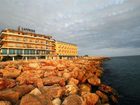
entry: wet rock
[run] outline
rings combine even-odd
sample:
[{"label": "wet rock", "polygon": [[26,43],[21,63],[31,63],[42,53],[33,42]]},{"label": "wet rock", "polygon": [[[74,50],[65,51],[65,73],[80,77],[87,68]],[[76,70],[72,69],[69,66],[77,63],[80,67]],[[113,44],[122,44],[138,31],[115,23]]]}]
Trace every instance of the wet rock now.
[{"label": "wet rock", "polygon": [[28,95],[23,96],[21,100],[20,105],[53,105],[51,101],[52,100],[47,99],[45,96],[41,95],[38,96],[30,94],[26,94]]},{"label": "wet rock", "polygon": [[13,105],[8,101],[0,101],[0,105]]},{"label": "wet rock", "polygon": [[86,104],[87,105],[94,105],[98,102],[99,98],[99,96],[94,93],[88,93],[90,92],[83,94],[82,96]]},{"label": "wet rock", "polygon": [[61,102],[60,98],[56,98],[52,101],[53,105],[61,105]]},{"label": "wet rock", "polygon": [[78,91],[78,87],[75,85],[66,85],[66,89],[65,94],[68,95],[72,95],[77,93]]},{"label": "wet rock", "polygon": [[100,90],[96,91],[96,94],[101,98],[101,102],[104,103],[110,102],[109,101],[108,96],[100,91],[98,91]]},{"label": "wet rock", "polygon": [[22,70],[8,68],[6,69],[4,69],[0,71],[2,73],[3,77],[12,78],[16,78],[20,75],[21,71]]},{"label": "wet rock", "polygon": [[0,78],[0,90],[8,88],[11,88],[15,86],[16,84],[15,80],[13,79],[4,78]]},{"label": "wet rock", "polygon": [[101,83],[100,79],[96,77],[90,77],[88,80],[89,83],[95,86],[99,86]]},{"label": "wet rock", "polygon": [[115,103],[118,103],[118,99],[113,95],[110,96],[111,100]]},{"label": "wet rock", "polygon": [[62,104],[63,105],[84,105],[84,103],[81,97],[77,95],[71,95],[67,97],[66,97]]},{"label": "wet rock", "polygon": [[104,84],[101,84],[99,88],[99,90],[100,90],[106,93],[115,94],[114,92],[115,92],[112,87],[108,86]]},{"label": "wet rock", "polygon": [[29,94],[38,95],[42,94],[41,93],[39,89],[37,88],[33,89]]},{"label": "wet rock", "polygon": [[65,84],[65,79],[61,77],[55,76],[51,76],[49,77],[43,78],[43,84],[46,85],[60,84],[62,86],[66,85]]}]

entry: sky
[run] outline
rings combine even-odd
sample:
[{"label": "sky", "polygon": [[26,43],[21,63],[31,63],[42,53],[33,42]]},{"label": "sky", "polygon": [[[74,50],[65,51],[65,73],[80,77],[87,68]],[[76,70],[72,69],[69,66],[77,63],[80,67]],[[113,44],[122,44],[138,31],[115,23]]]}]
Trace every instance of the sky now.
[{"label": "sky", "polygon": [[140,0],[0,0],[0,30],[7,28],[17,29],[18,26],[34,29],[37,31],[35,32],[47,35],[51,35],[57,40],[73,43],[78,45],[79,55],[114,56],[140,55]]}]

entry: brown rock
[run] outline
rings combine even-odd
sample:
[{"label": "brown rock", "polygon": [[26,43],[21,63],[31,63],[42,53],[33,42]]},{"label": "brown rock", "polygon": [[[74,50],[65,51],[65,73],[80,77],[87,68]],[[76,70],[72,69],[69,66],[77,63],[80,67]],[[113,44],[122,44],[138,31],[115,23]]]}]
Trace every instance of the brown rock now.
[{"label": "brown rock", "polygon": [[26,94],[28,95],[23,96],[21,100],[20,105],[53,105],[51,101],[52,100],[47,99],[44,95],[40,95],[38,96],[30,94]]},{"label": "brown rock", "polygon": [[36,88],[32,90],[29,94],[37,95],[41,95],[41,93],[39,89],[37,88]]},{"label": "brown rock", "polygon": [[65,79],[61,77],[54,76],[50,76],[50,77],[43,78],[43,81],[44,85],[48,85],[59,84],[62,86],[66,85],[65,84]]},{"label": "brown rock", "polygon": [[100,90],[106,93],[113,93],[113,88],[109,86],[102,84],[101,84],[99,88],[99,90]]},{"label": "brown rock", "polygon": [[87,105],[95,105],[98,101],[99,100],[99,96],[94,93],[85,93],[87,94],[83,94],[82,96],[86,104]]},{"label": "brown rock", "polygon": [[37,85],[38,78],[40,80],[43,75],[43,71],[39,70],[35,70],[37,71],[23,71],[20,76],[16,79],[20,84],[33,84]]},{"label": "brown rock", "polygon": [[36,69],[39,69],[40,67],[39,63],[35,62],[31,62],[33,63],[29,63],[29,67]]},{"label": "brown rock", "polygon": [[64,77],[66,81],[67,80],[71,77],[71,74],[66,72],[63,73],[63,79]]},{"label": "brown rock", "polygon": [[91,90],[91,86],[88,84],[80,84],[79,87],[81,93],[84,92],[90,92]]},{"label": "brown rock", "polygon": [[47,70],[44,74],[44,77],[52,76],[56,76],[57,75],[55,70],[49,71],[51,70]]},{"label": "brown rock", "polygon": [[57,69],[61,71],[65,69],[65,66],[61,64],[58,64],[57,67]]},{"label": "brown rock", "polygon": [[13,105],[8,101],[0,101],[0,105]]},{"label": "brown rock", "polygon": [[69,85],[78,85],[79,81],[79,80],[72,78],[70,78],[68,82]]},{"label": "brown rock", "polygon": [[96,77],[90,77],[88,80],[89,83],[95,86],[99,86],[101,83],[100,79]]},{"label": "brown rock", "polygon": [[56,69],[56,67],[54,66],[45,66],[41,68],[45,70],[55,71]]},{"label": "brown rock", "polygon": [[15,86],[16,84],[15,80],[11,79],[4,78],[0,78],[0,91],[2,89],[11,88]]},{"label": "brown rock", "polygon": [[96,94],[101,98],[101,102],[103,103],[107,103],[109,100],[107,95],[98,90],[97,92],[96,90]]},{"label": "brown rock", "polygon": [[110,96],[111,100],[115,103],[119,103],[118,102],[117,98],[113,95]]},{"label": "brown rock", "polygon": [[18,93],[20,97],[28,93],[35,88],[31,85],[20,85],[22,86],[17,86],[12,89],[13,91],[18,92]]},{"label": "brown rock", "polygon": [[81,97],[77,95],[71,95],[67,97],[66,97],[62,104],[63,105],[84,105],[84,103]]},{"label": "brown rock", "polygon": [[72,95],[77,93],[78,91],[78,87],[75,85],[66,85],[66,89],[65,94],[68,95]]},{"label": "brown rock", "polygon": [[3,77],[12,78],[16,78],[20,75],[21,71],[21,70],[8,68],[6,69],[1,70],[1,72],[3,75]]},{"label": "brown rock", "polygon": [[4,90],[0,92],[0,100],[6,100],[12,102],[12,104],[14,104],[18,101],[20,96],[19,92],[14,91],[11,89],[6,89],[8,90]]},{"label": "brown rock", "polygon": [[65,88],[61,87],[57,85],[52,85],[54,86],[45,86],[40,88],[41,93],[50,98],[50,99],[54,98],[58,98],[63,96],[65,92]]},{"label": "brown rock", "polygon": [[60,98],[56,98],[52,101],[53,105],[61,105],[61,102]]}]

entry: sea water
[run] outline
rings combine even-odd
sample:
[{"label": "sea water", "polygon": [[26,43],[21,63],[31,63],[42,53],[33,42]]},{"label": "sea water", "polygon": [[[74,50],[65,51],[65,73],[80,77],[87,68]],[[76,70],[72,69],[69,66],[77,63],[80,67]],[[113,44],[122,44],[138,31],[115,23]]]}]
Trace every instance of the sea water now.
[{"label": "sea water", "polygon": [[107,84],[111,86],[117,90],[119,94],[119,103],[116,105],[140,105],[140,56],[128,56],[126,57],[112,57],[111,60],[105,61],[103,65],[104,71],[104,75],[102,79],[103,83]]}]

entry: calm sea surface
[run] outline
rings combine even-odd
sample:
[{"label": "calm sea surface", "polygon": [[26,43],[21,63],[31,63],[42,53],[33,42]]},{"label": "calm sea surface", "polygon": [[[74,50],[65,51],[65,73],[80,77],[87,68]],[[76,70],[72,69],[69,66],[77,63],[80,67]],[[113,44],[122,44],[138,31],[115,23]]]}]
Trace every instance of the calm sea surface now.
[{"label": "calm sea surface", "polygon": [[140,105],[140,56],[131,56],[127,57],[112,57],[111,60],[105,61],[103,66],[104,68],[104,75],[102,81],[107,84],[111,86],[117,90],[120,96],[119,102],[120,103],[116,105]]}]

